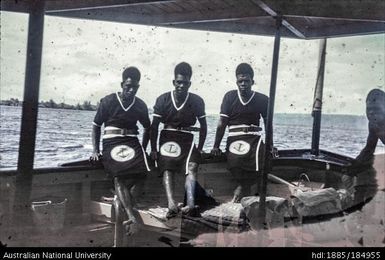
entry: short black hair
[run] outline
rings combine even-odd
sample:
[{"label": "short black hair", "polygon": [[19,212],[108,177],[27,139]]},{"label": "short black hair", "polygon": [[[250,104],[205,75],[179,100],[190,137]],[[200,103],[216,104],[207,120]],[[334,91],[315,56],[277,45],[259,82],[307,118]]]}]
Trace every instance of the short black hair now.
[{"label": "short black hair", "polygon": [[178,64],[177,64],[174,70],[174,76],[176,77],[178,74],[186,76],[189,78],[191,78],[192,74],[192,70],[191,66],[187,63],[186,62],[182,62]]},{"label": "short black hair", "polygon": [[247,63],[242,63],[238,65],[236,69],[236,76],[241,74],[245,75],[243,74],[249,74],[251,77],[252,79],[254,76],[254,72],[251,66]]},{"label": "short black hair", "polygon": [[122,78],[123,82],[127,80],[127,78],[131,78],[133,80],[140,81],[141,75],[141,74],[138,68],[132,66],[125,69],[122,74]]},{"label": "short black hair", "polygon": [[366,100],[366,102],[379,102],[383,104],[385,104],[385,92],[383,90],[379,89],[372,89],[368,94]]}]

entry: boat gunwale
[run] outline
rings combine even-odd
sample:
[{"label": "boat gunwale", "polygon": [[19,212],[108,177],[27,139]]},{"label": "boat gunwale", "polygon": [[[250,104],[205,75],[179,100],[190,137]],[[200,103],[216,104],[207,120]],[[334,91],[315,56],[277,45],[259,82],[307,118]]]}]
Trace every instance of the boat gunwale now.
[{"label": "boat gunwale", "polygon": [[[273,158],[273,167],[281,167],[287,165],[284,163],[289,163],[288,166],[293,166],[288,162],[297,163],[302,162],[304,163],[311,162],[315,164],[311,166],[307,165],[308,167],[315,168],[324,168],[324,164],[329,164],[330,167],[340,169],[348,167],[353,160],[353,158],[322,149],[320,150],[320,154],[334,157],[339,160],[345,161],[346,164],[338,162],[315,156],[315,157],[287,156],[281,154],[288,154],[292,153],[303,154],[310,152],[310,149],[286,149],[278,151],[278,157]],[[89,161],[87,160],[76,161],[67,163],[63,163],[56,167],[48,167],[34,168],[31,173],[35,175],[55,173],[61,173],[81,171],[103,170],[102,162],[97,162],[95,163],[89,162],[88,165],[83,165]],[[203,159],[200,165],[219,163],[226,163],[226,158],[224,154],[215,158],[208,153],[203,153]],[[4,170],[0,169],[0,178],[3,177],[14,176],[18,175],[18,169],[8,169]]]}]

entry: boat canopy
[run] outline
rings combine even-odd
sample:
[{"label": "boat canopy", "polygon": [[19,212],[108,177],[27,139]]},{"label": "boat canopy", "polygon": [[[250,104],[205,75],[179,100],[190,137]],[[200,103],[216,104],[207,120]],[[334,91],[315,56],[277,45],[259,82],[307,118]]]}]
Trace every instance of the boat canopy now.
[{"label": "boat canopy", "polygon": [[[143,0],[45,0],[45,15],[137,24],[177,28],[268,36],[274,36],[276,31],[276,23],[274,18],[278,16],[282,17],[281,37],[304,39],[315,39],[346,36],[375,34],[385,32],[385,1],[379,0],[289,0],[195,0],[163,0],[157,1]],[[1,5],[1,11],[29,12],[31,8],[31,0],[2,0]]]},{"label": "boat canopy", "polygon": [[[1,11],[22,12],[29,13],[29,21],[24,96],[16,184],[14,212],[21,210],[26,210],[25,206],[31,196],[34,154],[35,148],[42,48],[45,15],[73,18],[96,20],[186,29],[268,36],[275,36],[272,66],[264,155],[265,162],[262,177],[260,203],[261,221],[265,220],[265,205],[267,181],[267,175],[271,169],[271,158],[267,155],[272,149],[272,124],[277,77],[280,43],[280,38],[285,37],[297,39],[320,39],[346,36],[376,34],[385,32],[385,1],[381,0],[242,0],[167,0],[159,1],[137,0],[1,0]],[[319,138],[319,134],[313,134],[313,138]],[[323,79],[319,83],[321,91]],[[323,71],[318,77],[323,78]],[[314,148],[318,149],[315,143]]]}]

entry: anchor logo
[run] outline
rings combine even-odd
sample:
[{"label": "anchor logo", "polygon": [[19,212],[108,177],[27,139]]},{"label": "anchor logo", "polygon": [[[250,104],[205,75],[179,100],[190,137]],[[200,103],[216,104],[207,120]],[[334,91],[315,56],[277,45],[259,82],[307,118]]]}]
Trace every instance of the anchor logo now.
[{"label": "anchor logo", "polygon": [[230,152],[234,154],[241,155],[247,154],[250,150],[250,144],[244,141],[240,140],[238,141],[234,141],[234,142],[230,144],[229,149]]},{"label": "anchor logo", "polygon": [[241,143],[236,144],[238,145],[238,147],[234,147],[234,149],[235,149],[239,152],[244,152],[245,149],[242,149],[243,144]]},{"label": "anchor logo", "polygon": [[180,145],[175,142],[166,142],[161,146],[160,151],[161,155],[166,156],[172,157],[176,157],[180,156],[181,152],[181,148]]},{"label": "anchor logo", "polygon": [[132,148],[126,145],[120,145],[113,148],[110,153],[112,159],[119,162],[123,162],[131,160],[135,155],[135,150]]},{"label": "anchor logo", "polygon": [[116,154],[122,158],[124,158],[128,156],[129,154],[130,156],[130,151],[129,153],[128,149],[125,148],[121,148],[119,152]]},{"label": "anchor logo", "polygon": [[168,147],[169,148],[168,152],[171,153],[176,153],[177,151],[177,149],[175,145],[173,144],[169,144]]}]

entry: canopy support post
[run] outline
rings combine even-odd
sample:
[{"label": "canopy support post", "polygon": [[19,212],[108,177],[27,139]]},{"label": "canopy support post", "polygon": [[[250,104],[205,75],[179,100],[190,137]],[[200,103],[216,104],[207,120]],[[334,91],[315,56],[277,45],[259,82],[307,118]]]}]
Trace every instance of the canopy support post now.
[{"label": "canopy support post", "polygon": [[264,159],[261,182],[260,199],[260,218],[262,222],[261,224],[265,226],[266,206],[267,180],[268,173],[270,173],[272,169],[273,131],[273,123],[274,109],[276,90],[276,86],[278,70],[278,66],[280,46],[281,35],[282,17],[279,16],[275,17],[276,21],[276,30],[274,42],[274,46],[271,79],[269,97],[267,119],[265,133],[265,140]]},{"label": "canopy support post", "polygon": [[27,51],[27,55],[22,112],[21,128],[17,170],[16,180],[15,203],[13,209],[14,220],[18,225],[23,224],[28,224],[30,219],[30,200],[32,185],[32,177],[36,137],[38,105],[41,66],[44,20],[44,14],[45,0],[33,0],[28,2],[29,6],[29,17]]}]

